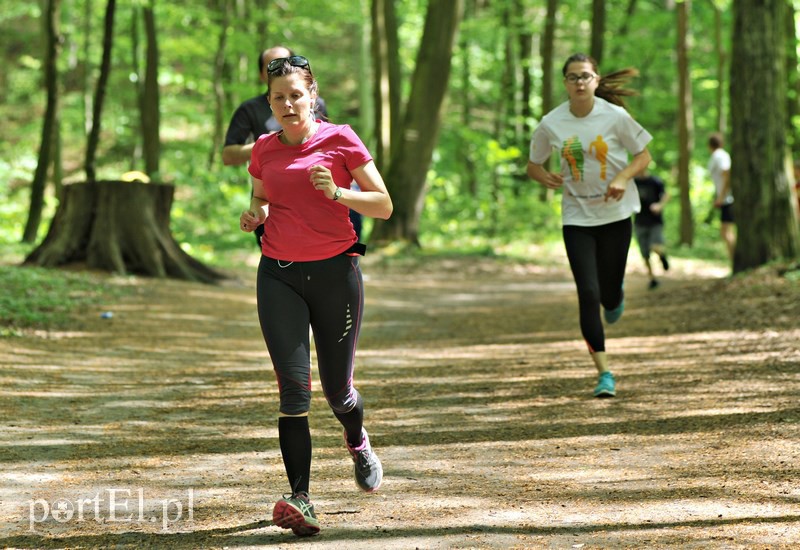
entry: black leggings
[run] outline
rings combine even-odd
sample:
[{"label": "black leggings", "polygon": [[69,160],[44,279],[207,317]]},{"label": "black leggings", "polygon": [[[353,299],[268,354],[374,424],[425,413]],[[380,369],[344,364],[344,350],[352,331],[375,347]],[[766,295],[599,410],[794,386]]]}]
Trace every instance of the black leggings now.
[{"label": "black leggings", "polygon": [[309,411],[311,399],[311,375],[309,325],[313,332],[322,389],[334,413],[346,413],[354,409],[359,401],[359,394],[353,386],[354,358],[363,310],[363,282],[357,256],[342,254],[329,259],[309,262],[291,262],[262,257],[258,268],[257,293],[259,321],[278,381],[280,394],[280,412],[287,415],[299,415]]},{"label": "black leggings", "polygon": [[631,218],[620,221],[604,225],[587,227],[567,225],[563,227],[563,237],[568,258],[578,292],[580,325],[582,334],[591,352],[605,352],[604,330],[600,314],[600,306],[611,310],[618,306],[623,296],[622,288],[632,233]]}]

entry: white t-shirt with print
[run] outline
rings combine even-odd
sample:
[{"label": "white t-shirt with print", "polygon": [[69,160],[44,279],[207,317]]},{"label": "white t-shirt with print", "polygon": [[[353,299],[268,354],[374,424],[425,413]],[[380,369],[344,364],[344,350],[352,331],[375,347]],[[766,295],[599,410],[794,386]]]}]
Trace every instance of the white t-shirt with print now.
[{"label": "white t-shirt with print", "polygon": [[595,226],[615,222],[629,217],[640,210],[640,202],[633,178],[629,180],[625,193],[620,201],[604,199],[609,184],[617,174],[629,164],[629,155],[639,154],[653,138],[624,108],[614,105],[599,97],[595,97],[592,111],[585,117],[576,117],[569,111],[569,102],[564,102],[545,116],[535,130],[531,142],[529,160],[536,164],[543,164],[555,150],[560,153],[561,173],[564,179],[562,198],[562,221],[563,225]]}]

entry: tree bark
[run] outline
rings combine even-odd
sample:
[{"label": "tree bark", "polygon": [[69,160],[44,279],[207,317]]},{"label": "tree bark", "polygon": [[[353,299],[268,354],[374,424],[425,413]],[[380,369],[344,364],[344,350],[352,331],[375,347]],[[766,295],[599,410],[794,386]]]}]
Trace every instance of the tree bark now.
[{"label": "tree bark", "polygon": [[786,46],[786,73],[788,78],[787,109],[787,131],[792,138],[791,142],[792,148],[792,154],[795,164],[800,163],[800,65],[797,50],[798,39],[795,24],[797,14],[792,0],[786,0],[787,17],[785,18]]},{"label": "tree bark", "polygon": [[418,227],[426,190],[426,180],[441,123],[440,114],[450,75],[453,46],[462,12],[462,0],[430,0],[421,42],[417,57],[415,70],[411,85],[411,93],[405,112],[402,136],[397,147],[392,147],[393,151],[388,171],[384,178],[394,204],[394,213],[389,220],[376,220],[371,239],[385,242],[393,240],[405,241],[419,246]]},{"label": "tree bark", "polygon": [[[554,65],[555,47],[555,37],[557,20],[558,0],[547,0],[547,7],[544,31],[540,49],[540,53],[542,60],[542,105],[541,118],[552,110],[554,106],[554,93],[556,69]],[[550,202],[555,192],[542,184],[539,188],[539,197],[542,202]],[[544,166],[549,171],[552,159],[548,158]],[[526,148],[525,164],[526,165],[530,148]],[[529,142],[532,136],[528,137]]]},{"label": "tree bark", "polygon": [[717,80],[718,84],[716,94],[716,101],[717,131],[723,135],[727,133],[727,121],[724,109],[724,92],[726,56],[723,42],[722,29],[722,15],[721,10],[715,2],[711,2],[714,13],[714,43],[716,55],[717,67]]},{"label": "tree bark", "polygon": [[734,0],[734,36],[732,56],[730,87],[731,98],[732,146],[731,180],[738,237],[733,262],[733,271],[737,273],[782,258],[795,258],[798,254],[798,227],[790,192],[787,156],[788,146],[786,136],[786,85],[785,42],[783,18],[788,16],[784,0]]},{"label": "tree bark", "polygon": [[690,163],[694,137],[692,99],[692,91],[688,48],[689,40],[689,25],[690,0],[678,2],[676,7],[677,17],[677,51],[679,91],[678,120],[678,144],[679,148],[678,175],[678,184],[680,196],[680,243],[689,246],[693,245],[694,231],[694,221],[690,193]]},{"label": "tree bark", "polygon": [[158,80],[159,53],[154,10],[152,4],[143,7],[143,13],[146,42],[145,74],[143,92],[143,100],[140,113],[142,124],[143,152],[145,167],[145,171],[152,180],[160,180],[160,100]]},{"label": "tree bark", "polygon": [[96,181],[96,170],[95,165],[97,148],[99,144],[101,115],[106,89],[111,67],[111,56],[113,44],[113,31],[116,0],[108,0],[105,14],[102,58],[93,107],[92,124],[88,139],[85,160],[85,168],[88,181]]},{"label": "tree bark", "polygon": [[[518,23],[520,29],[518,38],[519,44],[519,53],[521,73],[521,77],[520,92],[522,97],[520,114],[522,123],[520,142],[524,142],[527,138],[529,140],[532,134],[532,122],[533,115],[530,101],[533,94],[533,78],[531,69],[533,60],[533,36],[529,21],[524,16],[524,4],[519,1],[518,8],[519,17],[523,18]],[[523,172],[526,181],[528,180],[527,175]]]},{"label": "tree bark", "polygon": [[375,151],[375,162],[379,170],[383,171],[387,169],[392,155],[392,148],[397,146],[400,140],[401,114],[401,93],[398,26],[394,2],[389,0],[372,0],[371,12],[372,26],[372,56],[374,71],[374,109],[376,142]]},{"label": "tree bark", "polygon": [[47,267],[56,267],[75,263],[84,264],[88,268],[124,274],[130,273],[154,277],[167,277],[212,283],[225,277],[186,254],[174,240],[169,228],[174,186],[136,182],[97,181],[65,185],[61,202],[45,239],[25,260],[25,264]]},{"label": "tree bark", "polygon": [[606,22],[606,5],[605,0],[592,0],[592,14],[591,43],[590,47],[591,55],[596,61],[598,65],[602,65],[604,50],[604,38]]},{"label": "tree bark", "polygon": [[222,150],[223,135],[225,128],[224,114],[225,106],[225,94],[223,84],[223,77],[227,44],[227,37],[230,31],[230,15],[232,8],[230,0],[218,0],[217,10],[221,12],[220,33],[218,38],[214,66],[214,71],[212,79],[215,99],[214,124],[214,129],[212,133],[212,142],[208,160],[208,167],[210,171],[215,162],[218,151]]},{"label": "tree bark", "polygon": [[[457,153],[463,166],[463,181],[464,191],[473,197],[477,197],[479,189],[473,142],[465,131],[473,127],[473,99],[470,82],[472,72],[471,55],[461,55],[461,86],[462,90],[461,129],[459,136],[460,145]],[[466,22],[476,15],[477,9],[476,0],[466,0],[463,17]],[[461,33],[459,39],[461,52],[466,52],[470,51],[471,39],[468,33]]]},{"label": "tree bark", "polygon": [[45,57],[44,69],[47,94],[47,101],[37,166],[31,186],[31,197],[28,218],[23,233],[22,242],[29,243],[35,242],[41,221],[48,171],[50,165],[55,133],[55,129],[58,119],[58,83],[57,60],[60,47],[60,40],[58,23],[60,15],[60,0],[48,0],[45,15],[45,24],[47,31],[47,51]]}]

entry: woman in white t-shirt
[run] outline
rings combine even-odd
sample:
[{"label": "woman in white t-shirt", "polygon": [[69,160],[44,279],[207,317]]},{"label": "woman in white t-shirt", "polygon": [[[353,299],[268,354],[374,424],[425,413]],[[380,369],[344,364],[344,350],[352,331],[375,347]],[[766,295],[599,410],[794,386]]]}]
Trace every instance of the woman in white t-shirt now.
[{"label": "woman in white t-shirt", "polygon": [[[568,58],[562,69],[564,83],[569,99],[544,116],[532,137],[527,172],[530,177],[550,189],[562,189],[562,222],[564,243],[578,293],[581,331],[600,377],[594,392],[595,397],[613,397],[616,393],[614,376],[608,368],[603,325],[600,314],[601,305],[608,325],[617,322],[624,309],[623,284],[627,257],[632,235],[632,214],[639,211],[640,203],[633,177],[647,167],[651,159],[647,146],[653,137],[627,113],[622,97],[635,94],[622,85],[638,73],[633,69],[625,69],[600,77],[596,61],[585,54],[577,53]],[[543,165],[556,149],[561,159],[560,172],[549,172]]]}]

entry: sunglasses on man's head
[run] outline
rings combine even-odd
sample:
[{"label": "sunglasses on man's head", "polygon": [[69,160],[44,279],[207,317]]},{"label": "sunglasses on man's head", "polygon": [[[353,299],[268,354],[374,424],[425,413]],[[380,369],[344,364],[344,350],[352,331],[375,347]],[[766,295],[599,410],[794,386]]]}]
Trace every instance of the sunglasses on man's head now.
[{"label": "sunglasses on man's head", "polygon": [[268,73],[277,72],[287,61],[291,66],[310,69],[310,65],[308,59],[302,56],[297,55],[283,58],[277,58],[270,61],[267,66]]}]

